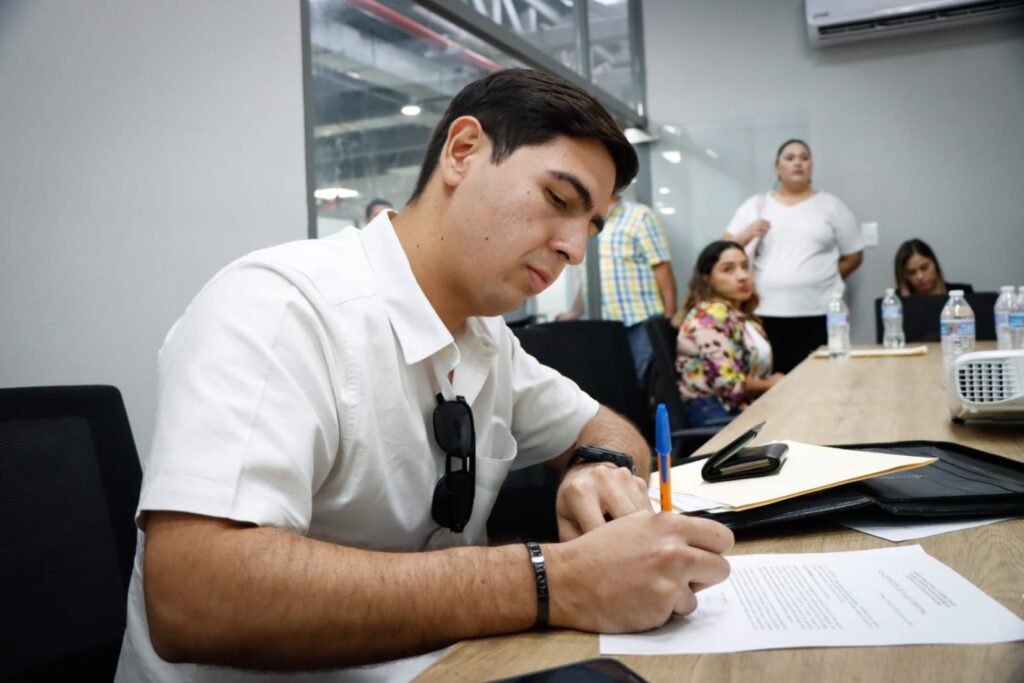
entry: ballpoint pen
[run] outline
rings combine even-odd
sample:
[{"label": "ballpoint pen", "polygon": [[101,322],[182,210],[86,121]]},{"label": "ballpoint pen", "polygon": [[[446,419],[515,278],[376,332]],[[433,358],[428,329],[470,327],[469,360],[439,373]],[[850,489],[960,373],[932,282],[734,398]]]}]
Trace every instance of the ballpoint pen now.
[{"label": "ballpoint pen", "polygon": [[664,512],[672,512],[671,483],[671,436],[666,406],[659,403],[656,414],[656,450],[658,455],[661,509]]}]

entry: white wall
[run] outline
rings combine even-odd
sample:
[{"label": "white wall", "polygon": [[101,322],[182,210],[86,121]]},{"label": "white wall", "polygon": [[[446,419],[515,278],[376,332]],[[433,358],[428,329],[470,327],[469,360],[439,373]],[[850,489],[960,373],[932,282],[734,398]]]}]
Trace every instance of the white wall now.
[{"label": "white wall", "polygon": [[[698,249],[721,234],[740,200],[754,193],[768,190],[774,180],[772,165],[777,145],[789,137],[806,137],[815,155],[815,185],[846,200],[860,221],[878,221],[881,246],[866,251],[864,264],[850,280],[854,341],[874,342],[872,302],[892,280],[892,258],[899,243],[917,236],[934,246],[948,279],[971,282],[978,290],[995,290],[1003,283],[1024,284],[1024,215],[1018,203],[1024,187],[1024,21],[986,25],[816,49],[807,42],[802,0],[688,1],[649,0],[644,7],[649,113],[660,138],[654,147],[653,196],[677,211],[665,217],[680,285],[684,288]],[[670,164],[659,156],[666,149],[682,150],[682,163]],[[670,195],[658,195],[658,186],[669,186]],[[677,135],[662,129],[674,125]]]},{"label": "white wall", "polygon": [[0,386],[94,383],[114,384],[122,390],[141,457],[148,454],[155,408],[156,354],[165,333],[203,283],[224,264],[252,249],[307,236],[300,10],[298,0],[222,0],[207,2],[18,0],[0,7],[0,319]]}]

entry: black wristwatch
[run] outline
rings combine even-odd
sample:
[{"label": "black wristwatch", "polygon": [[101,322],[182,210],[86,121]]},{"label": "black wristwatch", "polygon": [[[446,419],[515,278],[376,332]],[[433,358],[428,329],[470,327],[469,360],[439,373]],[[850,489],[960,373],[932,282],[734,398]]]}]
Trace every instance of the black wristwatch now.
[{"label": "black wristwatch", "polygon": [[580,446],[576,448],[567,465],[567,469],[579,464],[584,463],[607,462],[619,467],[624,467],[630,470],[631,473],[636,474],[636,467],[633,457],[625,453],[606,449],[594,446]]}]

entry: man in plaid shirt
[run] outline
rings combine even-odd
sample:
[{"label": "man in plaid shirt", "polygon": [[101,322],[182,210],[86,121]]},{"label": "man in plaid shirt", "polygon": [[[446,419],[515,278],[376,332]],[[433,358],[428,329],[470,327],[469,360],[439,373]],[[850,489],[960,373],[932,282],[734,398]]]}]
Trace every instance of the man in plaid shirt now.
[{"label": "man in plaid shirt", "polygon": [[653,355],[653,349],[642,323],[650,317],[661,315],[671,318],[676,312],[676,285],[666,235],[654,212],[645,205],[616,197],[599,238],[599,246],[602,298],[601,318],[621,321],[626,327],[638,378],[644,383]]}]

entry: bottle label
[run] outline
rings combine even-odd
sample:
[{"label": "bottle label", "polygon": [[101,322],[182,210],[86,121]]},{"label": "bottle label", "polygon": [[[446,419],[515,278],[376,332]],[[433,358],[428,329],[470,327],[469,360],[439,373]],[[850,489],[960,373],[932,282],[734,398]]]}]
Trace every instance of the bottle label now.
[{"label": "bottle label", "polygon": [[995,325],[997,328],[1009,325],[1010,315],[1005,312],[995,313]]},{"label": "bottle label", "polygon": [[971,336],[975,336],[975,321],[949,321],[951,322],[942,321],[940,324],[940,333],[942,337],[953,336],[964,337]]},{"label": "bottle label", "polygon": [[901,306],[897,305],[890,306],[882,306],[882,319],[890,319],[900,317],[902,317],[902,310]]},{"label": "bottle label", "polygon": [[849,324],[849,313],[827,313],[827,324],[828,326]]},{"label": "bottle label", "polygon": [[1009,324],[1011,328],[1018,329],[1024,329],[1024,313],[1015,312],[1010,314],[1009,315]]}]

